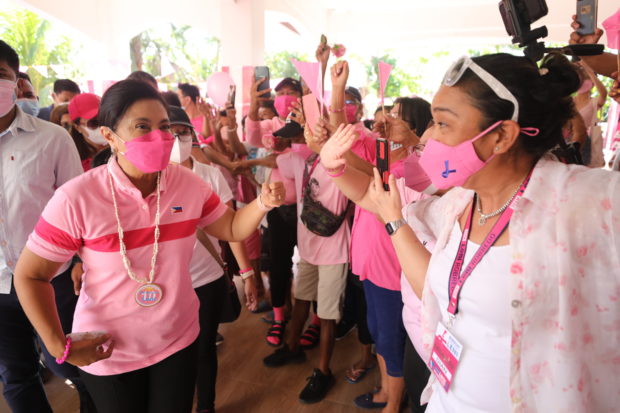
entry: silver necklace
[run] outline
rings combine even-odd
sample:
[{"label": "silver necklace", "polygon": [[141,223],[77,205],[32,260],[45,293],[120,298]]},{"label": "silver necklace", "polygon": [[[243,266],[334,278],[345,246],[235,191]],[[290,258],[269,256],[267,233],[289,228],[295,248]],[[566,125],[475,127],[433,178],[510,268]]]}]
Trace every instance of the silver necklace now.
[{"label": "silver necklace", "polygon": [[478,195],[476,196],[477,200],[477,210],[480,215],[479,221],[479,225],[484,225],[487,220],[500,214],[505,211],[512,201],[517,194],[520,188],[520,185],[517,189],[504,205],[497,210],[493,212],[488,214],[483,214],[482,210],[480,198]]},{"label": "silver necklace", "polygon": [[135,294],[135,299],[138,304],[144,307],[150,307],[159,303],[163,296],[163,289],[158,285],[153,283],[158,252],[158,242],[160,234],[159,223],[160,225],[160,184],[161,172],[157,176],[157,184],[156,188],[157,194],[157,206],[155,218],[155,222],[153,252],[151,260],[151,267],[148,279],[139,279],[131,267],[131,263],[127,255],[127,249],[124,240],[124,231],[121,225],[113,181],[111,172],[109,170],[109,180],[117,225],[117,229],[119,238],[120,252],[124,266],[128,274],[129,278],[141,284]]}]

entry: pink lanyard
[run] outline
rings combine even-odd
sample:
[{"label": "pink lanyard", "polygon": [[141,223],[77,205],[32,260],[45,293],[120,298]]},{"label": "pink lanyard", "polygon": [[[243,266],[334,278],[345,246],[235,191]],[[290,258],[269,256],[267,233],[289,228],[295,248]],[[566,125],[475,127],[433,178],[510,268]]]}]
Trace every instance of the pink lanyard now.
[{"label": "pink lanyard", "polygon": [[456,258],[450,274],[449,285],[449,299],[448,312],[452,321],[458,311],[459,298],[462,287],[473,271],[492,246],[500,237],[507,227],[514,211],[513,206],[517,200],[522,196],[529,182],[532,172],[530,172],[522,184],[514,198],[495,224],[465,269],[461,275],[461,273],[467,249],[468,240],[473,216],[473,212],[476,204],[476,194],[472,202],[472,208],[469,213],[463,232]]}]

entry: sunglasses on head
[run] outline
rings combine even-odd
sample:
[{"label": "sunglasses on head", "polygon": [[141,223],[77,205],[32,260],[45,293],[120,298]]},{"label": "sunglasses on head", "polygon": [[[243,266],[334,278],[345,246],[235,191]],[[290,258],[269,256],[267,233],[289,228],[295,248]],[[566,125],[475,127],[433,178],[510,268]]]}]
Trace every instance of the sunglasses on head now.
[{"label": "sunglasses on head", "polygon": [[498,80],[492,75],[478,65],[468,56],[464,56],[453,63],[444,76],[442,83],[447,86],[452,87],[459,81],[467,69],[472,70],[486,85],[490,87],[497,96],[512,103],[514,108],[511,119],[516,122],[518,120],[519,110],[518,102],[514,95]]}]

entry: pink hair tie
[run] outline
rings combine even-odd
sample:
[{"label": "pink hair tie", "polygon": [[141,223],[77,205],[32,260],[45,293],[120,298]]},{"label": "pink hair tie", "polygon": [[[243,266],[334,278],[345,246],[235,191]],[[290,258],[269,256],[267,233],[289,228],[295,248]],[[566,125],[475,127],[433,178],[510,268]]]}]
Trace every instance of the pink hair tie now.
[{"label": "pink hair tie", "polygon": [[527,127],[525,128],[521,128],[521,133],[522,133],[529,136],[537,136],[540,132],[541,131],[537,128],[531,127]]},{"label": "pink hair tie", "polygon": [[67,336],[66,339],[66,344],[64,352],[62,357],[60,358],[56,358],[56,363],[60,365],[61,364],[63,364],[66,360],[68,358],[72,342],[71,336]]}]

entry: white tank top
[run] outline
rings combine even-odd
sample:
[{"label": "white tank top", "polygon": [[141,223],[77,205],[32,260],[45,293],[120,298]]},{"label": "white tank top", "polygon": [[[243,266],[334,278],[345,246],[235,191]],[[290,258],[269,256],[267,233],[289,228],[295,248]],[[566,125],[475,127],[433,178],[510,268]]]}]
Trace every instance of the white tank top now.
[{"label": "white tank top", "polygon": [[[509,390],[511,327],[509,283],[511,255],[511,246],[491,247],[461,289],[458,314],[450,331],[464,345],[460,361],[448,394],[436,381],[432,393],[426,413],[502,413],[511,411]],[[427,278],[440,306],[444,326],[447,321],[448,291],[449,275],[456,256],[462,233],[457,221],[444,250],[437,252],[433,267],[428,270]],[[467,265],[480,246],[470,241],[468,245],[464,265]]]}]

